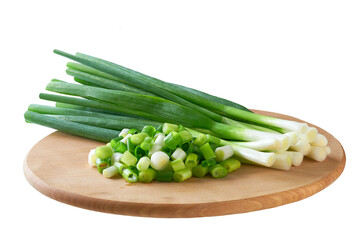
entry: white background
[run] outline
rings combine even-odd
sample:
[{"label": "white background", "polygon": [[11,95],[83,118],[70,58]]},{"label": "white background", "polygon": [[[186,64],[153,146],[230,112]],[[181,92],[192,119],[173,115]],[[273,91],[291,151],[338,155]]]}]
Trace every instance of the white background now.
[{"label": "white background", "polygon": [[[0,2],[1,118],[1,182],[0,226],[2,238],[7,239],[33,238],[42,239],[205,239],[223,239],[231,237],[246,239],[270,238],[274,239],[320,239],[333,238],[357,239],[358,189],[358,95],[359,33],[359,10],[358,1],[197,1],[15,1]],[[347,155],[347,165],[341,177],[326,189],[307,199],[281,207],[249,213],[217,217],[186,219],[162,219],[122,216],[89,211],[57,202],[41,194],[28,184],[23,174],[22,164],[27,153],[35,143],[54,130],[28,124],[23,121],[23,114],[30,103],[52,104],[38,100],[38,93],[43,92],[48,81],[53,78],[71,80],[64,72],[67,60],[51,52],[55,48],[73,53],[79,51],[107,59],[167,81],[183,84],[236,101],[250,108],[278,112],[294,116],[319,126],[333,134],[343,145]]]}]

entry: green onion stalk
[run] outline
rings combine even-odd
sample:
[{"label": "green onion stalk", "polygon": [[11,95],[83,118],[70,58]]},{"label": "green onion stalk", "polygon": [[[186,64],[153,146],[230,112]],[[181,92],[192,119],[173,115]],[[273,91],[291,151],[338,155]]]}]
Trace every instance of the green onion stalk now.
[{"label": "green onion stalk", "polygon": [[165,91],[165,94],[169,95],[168,92],[197,105],[203,107],[203,109],[212,110],[224,113],[225,115],[229,116],[233,119],[255,124],[277,130],[283,133],[295,131],[295,132],[306,133],[308,129],[308,124],[275,118],[257,114],[241,109],[211,100],[199,94],[195,94],[189,90],[177,87],[177,86],[143,74],[124,67],[104,60],[80,53],[73,55],[58,50],[54,50],[55,53],[61,55],[95,69],[116,77],[120,79],[124,82],[135,87],[149,90],[153,89],[159,93],[163,98],[162,91]]}]

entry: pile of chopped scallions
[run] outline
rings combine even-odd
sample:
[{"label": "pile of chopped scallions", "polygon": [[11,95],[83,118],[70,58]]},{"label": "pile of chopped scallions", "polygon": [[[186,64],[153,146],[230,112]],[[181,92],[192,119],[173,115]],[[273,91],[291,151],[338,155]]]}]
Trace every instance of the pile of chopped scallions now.
[{"label": "pile of chopped scallions", "polygon": [[[231,149],[234,155],[228,159],[235,158],[243,164],[250,164],[284,170],[288,170],[293,166],[298,166],[302,163],[304,156],[317,161],[324,161],[331,151],[326,137],[318,132],[316,128],[309,126],[305,123],[276,118],[257,114],[238,104],[194,89],[175,84],[162,81],[108,61],[80,53],[73,55],[55,49],[55,53],[75,61],[67,64],[67,74],[73,77],[76,83],[70,83],[55,79],[51,80],[45,89],[58,94],[40,93],[40,99],[56,102],[56,107],[50,106],[31,104],[25,114],[25,121],[53,128],[66,133],[107,143],[112,147],[112,153],[109,146],[100,148],[99,154],[114,153],[110,157],[102,158],[97,156],[93,163],[107,176],[116,172],[115,168],[123,175],[129,174],[130,178],[134,177],[133,172],[141,179],[141,175],[137,166],[137,160],[142,168],[147,164],[150,158],[149,169],[156,169],[151,162],[153,156],[149,150],[141,157],[144,153],[139,146],[144,145],[153,147],[159,136],[166,137],[172,133],[158,132],[152,136],[144,131],[145,127],[152,127],[160,130],[164,125],[176,126],[180,129],[172,132],[179,134],[184,132],[193,139],[175,146],[186,153],[186,158],[192,155],[182,147],[205,139],[214,152],[223,149]],[[162,148],[158,150],[172,159],[167,167],[174,161],[184,168],[178,171],[188,172],[191,168],[186,165],[186,160],[182,154],[180,158],[183,164],[177,159],[173,159],[172,152]],[[114,151],[112,146],[116,141],[127,147],[123,153]],[[128,165],[120,159],[129,157],[137,158],[136,165]],[[143,138],[143,143],[133,144],[134,150],[128,142],[130,138],[136,141],[134,136]],[[140,133],[124,135],[123,129],[143,129]],[[197,162],[198,166],[210,159],[201,159],[197,154]],[[223,166],[221,160],[216,155],[215,166]],[[111,157],[115,159],[112,164],[106,161]],[[223,151],[223,157],[229,157],[229,153]],[[96,158],[102,160],[101,164],[96,164]],[[174,176],[179,176],[176,171],[172,171]],[[216,139],[215,144],[209,139]],[[127,168],[125,174],[120,172]],[[145,156],[148,160],[140,160]],[[192,144],[200,148],[199,144]],[[199,149],[198,154],[203,154]]]},{"label": "pile of chopped scallions", "polygon": [[100,146],[90,151],[88,158],[89,165],[97,168],[98,172],[109,178],[117,176],[122,176],[126,181],[131,183],[139,181],[148,183],[154,180],[161,182],[181,182],[194,176],[200,178],[208,174],[215,178],[221,178],[226,177],[228,173],[233,172],[241,166],[241,162],[237,159],[233,158],[233,149],[230,145],[220,146],[221,140],[208,134],[199,133],[195,139],[189,131],[181,125],[166,123],[157,128],[150,125],[144,126],[142,130],[124,128],[119,135],[104,146]]}]

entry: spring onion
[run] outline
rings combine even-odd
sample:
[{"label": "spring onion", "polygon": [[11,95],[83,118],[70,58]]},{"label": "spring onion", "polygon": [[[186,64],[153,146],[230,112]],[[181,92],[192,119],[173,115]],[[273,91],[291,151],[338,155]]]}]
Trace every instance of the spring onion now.
[{"label": "spring onion", "polygon": [[215,157],[212,157],[212,158],[205,160],[204,159],[201,163],[201,166],[205,167],[209,167],[215,165],[217,163]]},{"label": "spring onion", "polygon": [[98,171],[98,172],[102,174],[103,170],[109,167],[110,166],[110,162],[109,159],[103,159],[97,158],[96,160],[96,164]]},{"label": "spring onion", "polygon": [[195,166],[192,170],[193,177],[194,176],[200,178],[204,177],[207,173],[208,173],[209,169],[208,167],[205,167],[200,164],[200,165]]},{"label": "spring onion", "polygon": [[185,168],[186,168],[186,167],[182,159],[180,158],[175,160],[174,160],[169,163],[171,164],[173,171],[174,169],[174,172],[180,171],[181,170]]},{"label": "spring onion", "polygon": [[183,149],[179,148],[178,148],[172,153],[171,158],[172,160],[181,159],[186,159],[187,154],[186,153]]},{"label": "spring onion", "polygon": [[173,175],[173,180],[176,182],[182,182],[192,177],[192,171],[189,169],[185,168],[178,171],[175,171]]},{"label": "spring onion", "polygon": [[118,168],[114,166],[111,166],[103,170],[103,172],[102,172],[104,177],[109,178],[110,178],[117,175],[118,173]]},{"label": "spring onion", "polygon": [[96,148],[95,153],[98,158],[102,159],[106,159],[111,157],[113,153],[113,149],[109,146],[105,145],[106,146],[101,146]]},{"label": "spring onion", "polygon": [[155,179],[156,177],[156,171],[154,169],[148,168],[149,169],[141,170],[140,172],[138,178],[139,176],[139,182],[148,183]]},{"label": "spring onion", "polygon": [[173,178],[173,172],[171,171],[157,171],[156,174],[156,181],[161,182],[172,182]]},{"label": "spring onion", "polygon": [[240,168],[241,166],[241,162],[238,160],[234,158],[229,158],[225,160],[220,162],[219,164],[220,164],[225,168],[227,169],[228,173],[230,173]]},{"label": "spring onion", "polygon": [[138,160],[138,161],[136,166],[138,170],[143,171],[149,168],[150,164],[150,159],[146,156],[142,157]]},{"label": "spring onion", "polygon": [[97,157],[95,153],[95,149],[94,149],[90,150],[90,151],[88,155],[88,162],[91,167],[96,167],[97,165],[96,166],[96,161]]},{"label": "spring onion", "polygon": [[188,168],[192,168],[198,165],[198,155],[194,153],[189,153],[187,156],[187,157],[185,161],[185,166]]},{"label": "spring onion", "polygon": [[137,182],[138,180],[138,176],[132,169],[125,167],[122,170],[122,176],[127,182],[132,183]]},{"label": "spring onion", "polygon": [[218,161],[222,161],[227,159],[233,156],[234,152],[233,153],[233,149],[230,145],[226,145],[226,146],[219,147],[215,149],[215,154],[217,162]]},{"label": "spring onion", "polygon": [[55,102],[56,107],[31,104],[24,116],[27,122],[34,123],[57,129],[64,132],[107,143],[89,152],[88,163],[108,178],[120,174],[129,182],[173,181],[181,182],[193,176],[202,177],[209,173],[215,178],[221,178],[241,167],[241,162],[284,170],[289,170],[291,166],[300,166],[305,155],[317,161],[323,161],[331,151],[325,136],[319,133],[317,129],[304,123],[260,115],[250,111],[242,106],[220,98],[186,87],[165,82],[105,60],[79,53],[72,55],[55,49],[54,52],[80,63],[68,63],[67,73],[79,84],[68,83],[54,78],[45,88],[60,95],[41,93],[39,98]]},{"label": "spring onion", "polygon": [[176,149],[176,147],[182,142],[181,137],[179,133],[174,131],[172,131],[165,137],[164,142],[164,146],[170,149]]},{"label": "spring onion", "polygon": [[135,166],[137,162],[137,158],[129,151],[125,151],[122,156],[121,158],[121,162],[125,164],[127,166]]},{"label": "spring onion", "polygon": [[120,162],[121,156],[122,158],[122,153],[116,152],[114,152],[111,157],[111,165],[114,165],[115,162]]},{"label": "spring onion", "polygon": [[155,169],[156,170],[163,170],[168,166],[169,162],[169,156],[165,153],[161,151],[156,151],[158,152],[153,153],[151,157],[151,167]]},{"label": "spring onion", "polygon": [[212,176],[214,178],[222,178],[226,177],[228,173],[227,169],[220,164],[216,164],[210,167],[209,168],[209,172]]},{"label": "spring onion", "polygon": [[323,161],[327,157],[327,153],[324,147],[313,146],[309,149],[311,150],[306,154],[304,155],[314,160],[319,161]]}]

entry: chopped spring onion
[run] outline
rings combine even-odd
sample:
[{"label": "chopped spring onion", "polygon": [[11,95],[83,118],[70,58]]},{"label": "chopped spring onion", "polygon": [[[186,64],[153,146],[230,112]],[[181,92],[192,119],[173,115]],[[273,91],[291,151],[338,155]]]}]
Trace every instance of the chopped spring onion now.
[{"label": "chopped spring onion", "polygon": [[123,153],[126,151],[127,151],[127,144],[124,143],[120,141],[121,142],[119,142],[113,147],[114,151],[114,152]]},{"label": "chopped spring onion", "polygon": [[124,164],[119,162],[116,162],[112,165],[114,166],[118,169],[118,173],[122,176],[123,169],[126,167]]},{"label": "chopped spring onion", "polygon": [[208,159],[201,162],[201,165],[204,167],[210,167],[216,164],[216,162],[215,157]]},{"label": "chopped spring onion", "polygon": [[201,133],[199,133],[199,134],[194,141],[194,144],[199,145],[197,146],[201,146],[204,145],[207,141],[207,136],[205,134]]},{"label": "chopped spring onion", "polygon": [[91,167],[96,167],[97,165],[96,166],[96,161],[97,157],[95,153],[95,149],[94,149],[90,150],[90,151],[88,155],[88,162]]},{"label": "chopped spring onion", "polygon": [[225,160],[220,162],[219,164],[220,164],[225,168],[227,169],[228,173],[230,173],[240,168],[241,166],[241,162],[238,160],[234,158],[229,158]]},{"label": "chopped spring onion", "polygon": [[189,131],[185,130],[184,131],[180,131],[179,133],[181,138],[181,142],[182,144],[185,143],[189,142],[193,140],[192,134]]},{"label": "chopped spring onion", "polygon": [[186,168],[186,167],[182,159],[180,158],[175,160],[174,160],[169,163],[171,164],[173,171],[174,169],[174,172],[180,171],[181,170],[185,168]]},{"label": "chopped spring onion", "polygon": [[166,146],[165,145],[165,144],[164,140],[166,136],[164,136],[166,135],[162,133],[158,133],[156,136],[155,141],[154,143],[161,146],[162,147]]},{"label": "chopped spring onion", "polygon": [[192,177],[192,171],[189,169],[185,168],[178,171],[174,171],[176,172],[173,174],[173,180],[176,182],[182,182]]},{"label": "chopped spring onion", "polygon": [[152,146],[154,142],[152,137],[146,137],[143,142],[142,142],[140,146],[143,150],[147,151],[150,150],[150,149]]},{"label": "chopped spring onion", "polygon": [[187,156],[187,157],[185,161],[185,166],[188,168],[192,168],[198,165],[198,155],[194,153],[189,153]]},{"label": "chopped spring onion", "polygon": [[185,151],[180,148],[178,148],[172,153],[171,158],[171,159],[175,160],[180,159],[186,159],[187,155]]},{"label": "chopped spring onion", "polygon": [[140,158],[147,155],[147,151],[146,151],[141,148],[142,147],[138,145],[138,146],[135,147],[134,151],[134,155],[137,159],[141,159]]},{"label": "chopped spring onion", "polygon": [[212,166],[209,169],[209,171],[213,178],[223,178],[227,176],[228,172],[226,168],[225,168],[220,164],[216,164]]},{"label": "chopped spring onion", "polygon": [[118,168],[114,166],[111,166],[103,170],[103,172],[102,172],[104,177],[109,178],[110,178],[117,175],[118,173]]},{"label": "chopped spring onion", "polygon": [[208,173],[209,169],[208,167],[205,167],[200,164],[196,166],[192,169],[192,172],[193,176],[200,178],[204,177],[207,173]]},{"label": "chopped spring onion", "polygon": [[145,157],[140,158],[136,166],[138,170],[143,171],[149,168],[150,164],[150,159],[148,157],[144,156]]},{"label": "chopped spring onion", "polygon": [[165,170],[169,163],[169,156],[165,153],[161,151],[156,151],[158,152],[153,153],[151,157],[151,167],[155,169],[156,170]]},{"label": "chopped spring onion", "polygon": [[120,162],[121,156],[122,158],[122,153],[118,152],[114,152],[112,156],[111,157],[111,163],[113,166],[115,162]]},{"label": "chopped spring onion", "polygon": [[106,159],[111,157],[113,153],[113,148],[112,150],[111,146],[105,145],[106,146],[101,146],[96,148],[95,153],[98,158],[102,159]]},{"label": "chopped spring onion", "polygon": [[120,133],[119,136],[120,136],[124,137],[128,134],[129,130],[128,128],[123,128]]},{"label": "chopped spring onion", "polygon": [[138,176],[132,169],[128,168],[126,168],[126,167],[122,169],[122,176],[127,182],[132,183],[139,181],[138,180]]},{"label": "chopped spring onion", "polygon": [[162,128],[163,133],[166,135],[167,135],[171,132],[173,131],[176,132],[178,131],[178,125],[167,123],[165,123]]},{"label": "chopped spring onion", "polygon": [[110,166],[110,162],[109,159],[103,159],[97,158],[96,160],[96,164],[98,171],[98,172],[102,174],[103,170],[109,167]]},{"label": "chopped spring onion", "polygon": [[121,158],[121,162],[125,164],[127,166],[135,166],[137,162],[137,158],[129,151],[125,151],[122,156]]},{"label": "chopped spring onion", "polygon": [[156,174],[156,180],[160,182],[172,182],[173,178],[173,172],[171,171],[157,171]]},{"label": "chopped spring onion", "polygon": [[142,132],[131,136],[131,142],[135,145],[140,145],[148,135],[147,133],[142,133]]},{"label": "chopped spring onion", "polygon": [[206,160],[210,159],[214,157],[216,157],[216,156],[209,143],[207,141],[207,143],[203,145],[200,147],[200,151],[201,151],[203,156]]},{"label": "chopped spring onion", "polygon": [[156,171],[154,169],[148,168],[149,169],[142,170],[140,171],[139,176],[139,182],[148,183],[155,179],[156,177]]},{"label": "chopped spring onion", "polygon": [[165,138],[164,140],[165,146],[166,147],[170,149],[176,149],[176,148],[181,142],[181,137],[179,133],[174,131],[171,131]]},{"label": "chopped spring onion", "polygon": [[219,147],[215,149],[215,154],[217,162],[218,161],[222,161],[227,159],[233,156],[234,152],[233,153],[233,149],[230,145],[226,145],[226,146]]},{"label": "chopped spring onion", "polygon": [[153,137],[155,132],[156,132],[156,128],[154,126],[148,125],[149,126],[144,126],[141,132],[142,133],[146,133],[149,137]]},{"label": "chopped spring onion", "polygon": [[156,152],[160,151],[162,149],[161,145],[155,144],[154,143],[149,151],[148,156],[150,157]]}]

